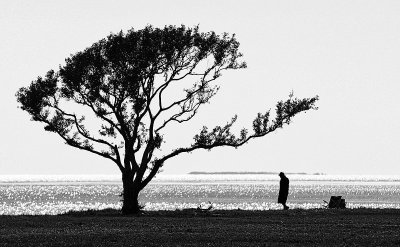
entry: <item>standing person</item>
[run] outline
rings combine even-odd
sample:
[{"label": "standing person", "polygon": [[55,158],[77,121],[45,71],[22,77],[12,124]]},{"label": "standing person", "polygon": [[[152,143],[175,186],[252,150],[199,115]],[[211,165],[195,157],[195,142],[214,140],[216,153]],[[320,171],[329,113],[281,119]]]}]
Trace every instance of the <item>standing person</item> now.
[{"label": "standing person", "polygon": [[280,171],[279,175],[281,179],[280,182],[279,194],[278,199],[278,203],[280,203],[282,204],[284,208],[282,209],[287,210],[290,208],[286,205],[286,203],[289,191],[289,180],[282,171],[281,173]]}]

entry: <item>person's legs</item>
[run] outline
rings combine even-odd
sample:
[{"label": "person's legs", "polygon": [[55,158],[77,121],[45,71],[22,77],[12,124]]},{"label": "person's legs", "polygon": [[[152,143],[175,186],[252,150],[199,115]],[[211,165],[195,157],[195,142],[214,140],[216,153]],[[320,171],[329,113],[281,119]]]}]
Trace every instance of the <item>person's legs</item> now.
[{"label": "person's legs", "polygon": [[284,208],[282,209],[287,210],[290,208],[285,204],[287,203],[282,203],[282,204]]}]

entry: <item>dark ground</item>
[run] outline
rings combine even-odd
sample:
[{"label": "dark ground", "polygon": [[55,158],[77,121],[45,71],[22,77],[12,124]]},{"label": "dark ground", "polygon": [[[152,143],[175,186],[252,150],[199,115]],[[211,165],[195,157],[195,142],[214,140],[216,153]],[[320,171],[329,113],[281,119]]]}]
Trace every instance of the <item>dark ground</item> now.
[{"label": "dark ground", "polygon": [[316,210],[260,211],[214,211],[197,213],[193,210],[169,212],[147,212],[143,215],[137,216],[121,216],[118,212],[109,210],[98,212],[81,212],[55,216],[0,216],[0,246],[400,246],[400,210],[388,209],[383,210],[365,209],[348,209],[342,210],[326,209]]}]

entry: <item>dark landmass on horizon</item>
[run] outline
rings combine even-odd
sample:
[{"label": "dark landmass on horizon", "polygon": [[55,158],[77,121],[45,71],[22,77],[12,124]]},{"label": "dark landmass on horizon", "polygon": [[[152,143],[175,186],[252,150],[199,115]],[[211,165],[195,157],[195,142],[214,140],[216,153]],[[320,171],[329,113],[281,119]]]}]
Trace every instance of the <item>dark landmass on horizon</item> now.
[{"label": "dark landmass on horizon", "polygon": [[[196,175],[244,175],[242,174],[248,175],[246,174],[255,175],[268,175],[279,174],[279,172],[232,172],[228,171],[224,172],[208,172],[196,171],[192,171],[194,172],[190,172],[187,174]],[[296,172],[285,172],[285,174],[290,175],[327,175],[324,173],[314,173]]]}]

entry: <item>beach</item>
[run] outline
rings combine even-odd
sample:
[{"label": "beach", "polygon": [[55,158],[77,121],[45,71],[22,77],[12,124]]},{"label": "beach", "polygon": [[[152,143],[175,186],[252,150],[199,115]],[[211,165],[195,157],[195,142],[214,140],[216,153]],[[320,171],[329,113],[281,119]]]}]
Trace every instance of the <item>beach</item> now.
[{"label": "beach", "polygon": [[0,216],[0,246],[152,246],[400,246],[400,209],[370,209],[360,208],[358,209],[310,209],[252,211],[247,210],[218,210],[203,212],[192,210],[160,211],[146,211],[142,214],[135,216],[123,216],[116,210],[89,211],[68,213],[63,215],[17,216]]},{"label": "beach", "polygon": [[[213,208],[217,210],[247,210],[254,211],[279,210],[283,207],[277,203],[277,199],[279,188],[279,177],[275,175],[254,175],[250,174],[238,175],[197,175],[183,174],[181,175],[160,175],[143,190],[140,195],[140,202],[146,211],[173,211],[186,208],[207,207],[212,203]],[[107,208],[121,209],[121,200],[122,184],[119,176],[101,176],[97,175],[85,176],[48,176],[0,176],[0,215],[56,215],[71,211],[100,210]],[[288,204],[291,209],[314,209],[323,208],[332,195],[341,196],[345,199],[347,208],[367,208],[400,209],[400,176],[367,176],[363,175],[353,176],[327,175],[291,175]]]},{"label": "beach", "polygon": [[[292,175],[290,191],[288,199],[290,210],[282,211],[282,205],[276,203],[279,182],[276,175],[167,175],[160,176],[147,186],[141,195],[140,202],[144,207],[142,214],[133,216],[124,216],[120,214],[121,203],[119,195],[122,189],[119,177],[101,176],[39,176],[35,177],[3,176],[0,180],[0,246],[255,246],[400,246],[400,209],[399,176],[368,176]],[[327,209],[324,200],[329,201],[330,195],[342,195],[346,200],[346,209]],[[212,205],[212,210],[206,211],[196,210],[197,207],[207,208]]]}]

